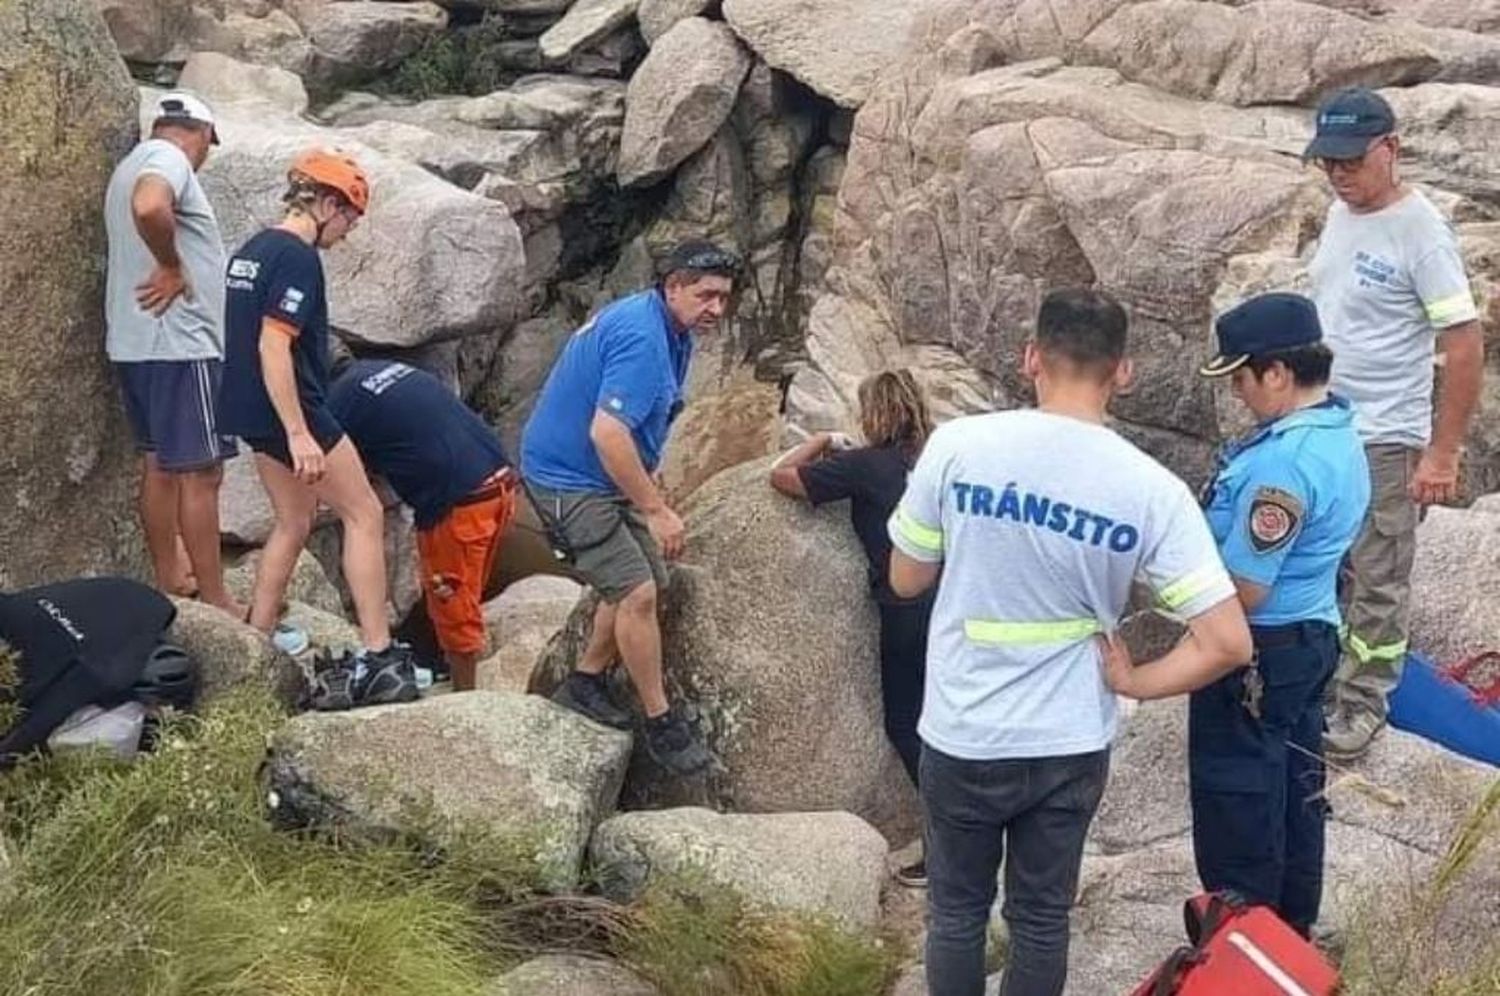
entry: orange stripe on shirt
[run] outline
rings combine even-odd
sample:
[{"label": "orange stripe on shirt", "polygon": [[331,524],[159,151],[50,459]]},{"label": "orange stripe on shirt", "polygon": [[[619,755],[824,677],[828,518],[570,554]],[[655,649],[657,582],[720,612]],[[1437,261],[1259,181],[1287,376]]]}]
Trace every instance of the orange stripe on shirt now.
[{"label": "orange stripe on shirt", "polygon": [[262,331],[272,331],[280,333],[290,338],[295,339],[300,335],[300,330],[296,325],[274,316],[264,316],[262,322]]}]

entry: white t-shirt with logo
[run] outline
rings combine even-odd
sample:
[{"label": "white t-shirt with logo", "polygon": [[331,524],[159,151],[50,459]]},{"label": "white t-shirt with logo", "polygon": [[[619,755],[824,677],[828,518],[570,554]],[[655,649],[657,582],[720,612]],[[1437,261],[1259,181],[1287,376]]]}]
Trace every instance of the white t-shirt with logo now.
[{"label": "white t-shirt with logo", "polygon": [[1335,354],[1330,388],[1351,400],[1356,414],[1355,425],[1364,441],[1425,447],[1431,436],[1436,332],[1478,318],[1455,234],[1443,217],[1421,193],[1414,191],[1380,211],[1358,215],[1340,200],[1332,205],[1309,273],[1326,341]]},{"label": "white t-shirt with logo", "polygon": [[1236,594],[1200,509],[1184,482],[1104,425],[1028,409],[960,418],[937,429],[925,448],[889,527],[894,545],[912,559],[944,564],[930,626],[924,706],[918,730],[925,742],[945,754],[974,761],[1086,754],[1109,746],[1116,732],[1116,698],[1104,682],[1095,634],[1115,629],[1127,605],[1132,581],[1142,580],[1174,614],[1189,619]]}]

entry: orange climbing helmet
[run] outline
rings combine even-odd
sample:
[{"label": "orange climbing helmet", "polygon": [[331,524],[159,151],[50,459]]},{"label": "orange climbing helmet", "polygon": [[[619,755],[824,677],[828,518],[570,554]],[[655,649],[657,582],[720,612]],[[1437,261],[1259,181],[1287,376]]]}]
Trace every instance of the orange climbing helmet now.
[{"label": "orange climbing helmet", "polygon": [[309,182],[332,189],[341,194],[360,215],[366,214],[370,198],[370,187],[365,173],[356,161],[347,154],[315,148],[300,153],[289,167],[288,178],[291,183]]}]

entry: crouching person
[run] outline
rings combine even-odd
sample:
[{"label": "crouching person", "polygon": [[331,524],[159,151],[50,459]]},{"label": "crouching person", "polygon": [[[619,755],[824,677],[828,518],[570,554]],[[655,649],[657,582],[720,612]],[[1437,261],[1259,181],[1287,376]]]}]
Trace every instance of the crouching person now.
[{"label": "crouching person", "polygon": [[613,728],[630,728],[632,716],[609,698],[604,675],[618,657],[623,661],[646,715],[646,745],[651,756],[671,772],[687,775],[705,768],[712,758],[680,712],[669,707],[662,671],[662,641],[657,614],[658,596],[668,583],[664,559],[675,559],[683,548],[684,526],[653,480],[671,424],[680,409],[695,334],[714,330],[727,310],[738,261],[708,243],[688,243],[673,251],[659,285],[612,303],[574,333],[558,357],[522,436],[522,471],[540,517],[577,571],[601,596],[589,643],[576,668],[554,695],[554,700]]},{"label": "crouching person", "polygon": [[413,509],[418,536],[421,581],[427,610],[457,691],[476,687],[476,664],[487,645],[481,606],[484,585],[491,572],[499,544],[516,512],[516,477],[494,432],[438,379],[405,363],[359,359],[342,367],[329,391],[329,407],[373,473],[385,479],[400,499]]}]

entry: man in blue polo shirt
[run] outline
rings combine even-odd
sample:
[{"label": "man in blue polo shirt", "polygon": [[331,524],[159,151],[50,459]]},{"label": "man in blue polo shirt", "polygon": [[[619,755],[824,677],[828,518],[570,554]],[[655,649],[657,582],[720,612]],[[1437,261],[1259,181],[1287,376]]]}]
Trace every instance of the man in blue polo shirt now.
[{"label": "man in blue polo shirt", "polygon": [[1191,695],[1189,730],[1189,761],[1195,856],[1201,881],[1208,891],[1230,890],[1269,906],[1306,937],[1317,917],[1322,889],[1325,830],[1322,699],[1339,657],[1339,613],[1336,586],[1340,565],[1359,533],[1372,495],[1368,464],[1349,402],[1328,391],[1334,355],[1323,342],[1317,307],[1307,298],[1286,292],[1253,297],[1220,317],[1216,325],[1220,353],[1201,370],[1206,377],[1229,377],[1232,391],[1260,422],[1254,431],[1228,449],[1204,500],[1209,525],[1249,620],[1257,660],[1250,667],[1232,672]]},{"label": "man in blue polo shirt", "polygon": [[678,710],[670,708],[662,677],[661,635],[657,617],[658,592],[668,583],[663,557],[674,560],[682,550],[685,528],[654,480],[671,423],[681,409],[694,334],[714,330],[728,308],[739,261],[708,242],[688,242],[672,250],[659,285],[612,303],[574,333],[559,355],[522,435],[522,474],[552,541],[601,597],[588,647],[553,699],[605,725],[629,729],[632,716],[610,699],[603,676],[618,657],[624,664],[645,712],[646,745],[653,759],[675,773],[690,774],[705,767],[712,758]]}]

